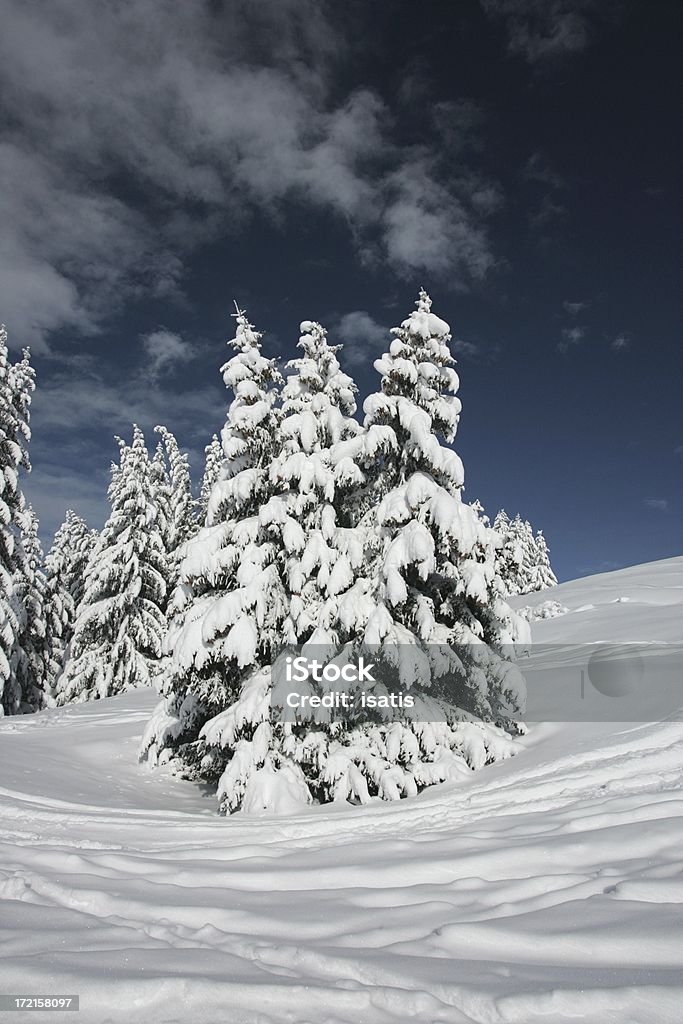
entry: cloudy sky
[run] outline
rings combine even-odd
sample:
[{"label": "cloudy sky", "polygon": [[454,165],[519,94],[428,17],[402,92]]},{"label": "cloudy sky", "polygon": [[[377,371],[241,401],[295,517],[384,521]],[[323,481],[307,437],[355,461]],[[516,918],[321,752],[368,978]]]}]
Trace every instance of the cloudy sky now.
[{"label": "cloudy sky", "polygon": [[0,0],[0,314],[16,350],[30,344],[39,375],[33,414],[32,476],[25,486],[40,515],[46,540],[70,505],[99,527],[106,513],[106,486],[117,435],[164,421],[177,435],[199,475],[202,449],[224,420],[226,397],[217,369],[226,357],[233,298],[246,308],[271,353],[291,357],[301,319],[319,319],[345,347],[343,358],[365,395],[376,386],[371,363],[424,284],[437,312],[453,325],[464,410],[456,446],[465,461],[467,499],[521,514],[545,530],[561,578],[681,553],[683,506],[682,364],[676,267],[680,5],[676,0],[429,0],[418,7],[406,0],[258,0]]}]

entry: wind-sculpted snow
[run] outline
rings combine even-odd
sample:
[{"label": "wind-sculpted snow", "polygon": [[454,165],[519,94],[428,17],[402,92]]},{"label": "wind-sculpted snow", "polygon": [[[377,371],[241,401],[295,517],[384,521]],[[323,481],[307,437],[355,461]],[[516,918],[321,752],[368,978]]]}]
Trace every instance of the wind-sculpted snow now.
[{"label": "wind-sculpted snow", "polygon": [[[683,726],[679,720],[642,724],[573,723],[533,725],[516,757],[473,772],[464,767],[453,781],[396,804],[373,800],[363,808],[314,807],[289,817],[216,814],[214,794],[137,763],[137,747],[157,695],[138,690],[121,697],[3,720],[0,726],[0,920],[3,992],[80,993],[79,1024],[186,1024],[575,1024],[673,1024],[680,1020],[683,809]],[[535,641],[576,643],[578,639],[629,639],[653,636],[681,640],[683,558],[571,583],[549,592],[569,610],[564,616],[532,623]],[[30,1019],[40,1024],[49,1017],[37,1011]]]}]

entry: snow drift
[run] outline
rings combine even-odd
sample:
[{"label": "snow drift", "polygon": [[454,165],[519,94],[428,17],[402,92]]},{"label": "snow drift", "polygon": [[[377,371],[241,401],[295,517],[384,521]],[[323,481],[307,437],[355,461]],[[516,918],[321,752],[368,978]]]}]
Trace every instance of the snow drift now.
[{"label": "snow drift", "polygon": [[[137,690],[123,696],[0,722],[0,796],[2,989],[7,993],[80,994],[79,1024],[173,1024],[407,1024],[535,1024],[673,1024],[679,1020],[683,985],[680,962],[683,729],[680,721],[533,725],[518,756],[396,804],[373,802],[363,808],[316,807],[287,819],[216,816],[214,800],[193,785],[137,764],[135,751],[157,695]],[[566,612],[531,623],[535,641],[566,643],[627,639],[683,639],[683,557],[571,583],[517,601],[520,605],[557,599]],[[38,1024],[49,1016],[36,1011],[30,1019]]]}]

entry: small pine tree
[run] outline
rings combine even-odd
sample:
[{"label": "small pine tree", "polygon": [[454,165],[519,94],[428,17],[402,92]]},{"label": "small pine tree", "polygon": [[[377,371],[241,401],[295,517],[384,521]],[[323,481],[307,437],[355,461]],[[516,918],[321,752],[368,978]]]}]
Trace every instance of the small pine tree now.
[{"label": "small pine tree", "polygon": [[67,510],[65,520],[56,533],[50,550],[45,560],[46,587],[45,594],[46,624],[46,638],[48,657],[47,682],[46,688],[49,693],[54,693],[58,677],[63,669],[73,631],[76,610],[82,598],[87,565],[98,536],[97,531],[89,529],[85,521],[72,510]]},{"label": "small pine tree", "polygon": [[200,525],[206,525],[207,509],[210,496],[214,486],[220,477],[221,467],[224,460],[223,448],[220,440],[215,433],[211,441],[205,448],[205,466],[200,488],[200,494],[197,500],[197,505]]},{"label": "small pine tree", "polygon": [[88,563],[84,593],[79,606],[68,661],[58,683],[57,704],[107,697],[135,687],[152,685],[160,672],[165,620],[162,608],[165,599],[166,555],[157,520],[158,516],[151,476],[151,466],[142,431],[135,425],[132,445],[120,444],[120,462],[113,473],[109,491],[111,512]]},{"label": "small pine tree", "polygon": [[513,596],[519,593],[519,582],[523,553],[513,530],[512,523],[505,510],[501,509],[494,519],[493,528],[497,535],[496,570],[502,582],[505,596]]},{"label": "small pine tree", "polygon": [[51,667],[47,638],[46,615],[46,582],[42,566],[43,554],[38,534],[38,521],[33,508],[29,505],[24,514],[24,527],[22,541],[24,557],[16,572],[15,583],[21,609],[20,628],[13,657],[17,682],[23,695],[32,708],[37,709],[45,705]]},{"label": "small pine tree", "polygon": [[9,362],[6,329],[0,325],[0,714],[14,714],[33,710],[42,703],[42,696],[30,682],[28,691],[23,689],[21,679],[17,678],[17,643],[24,626],[25,615],[17,585],[25,570],[26,557],[23,545],[23,534],[26,527],[25,502],[19,479],[20,470],[31,471],[27,448],[30,439],[29,416],[31,397],[34,387],[34,374],[26,349],[21,361],[13,365]]},{"label": "small pine tree", "polygon": [[497,570],[503,582],[505,596],[523,595],[556,585],[557,580],[550,566],[548,549],[542,534],[534,535],[532,525],[518,514],[511,520],[502,509],[495,518],[494,529],[499,536],[496,558]]},{"label": "small pine tree", "polygon": [[156,426],[155,430],[162,438],[164,452],[168,465],[168,472],[160,490],[166,490],[161,500],[165,506],[165,540],[170,570],[169,594],[175,586],[177,579],[181,548],[196,532],[197,526],[194,514],[194,504],[191,491],[191,482],[187,455],[181,453],[175,437],[165,426]]},{"label": "small pine tree", "polygon": [[87,566],[99,538],[98,530],[89,528],[86,522],[72,510],[67,509],[64,521],[57,531],[46,560],[46,569],[48,580],[53,576],[59,576],[61,584],[71,597],[75,608],[80,604],[83,594]]},{"label": "small pine tree", "polygon": [[[153,490],[154,500],[157,510],[157,527],[163,542],[165,551],[170,551],[172,544],[172,515],[170,501],[170,478],[164,444],[160,441],[156,447],[155,452],[150,464],[150,477]],[[169,594],[170,578],[167,582],[167,594]]]},{"label": "small pine tree", "polygon": [[550,554],[548,546],[542,531],[537,531],[535,538],[535,562],[531,576],[531,585],[530,592],[542,591],[557,585],[558,581],[550,563]]}]

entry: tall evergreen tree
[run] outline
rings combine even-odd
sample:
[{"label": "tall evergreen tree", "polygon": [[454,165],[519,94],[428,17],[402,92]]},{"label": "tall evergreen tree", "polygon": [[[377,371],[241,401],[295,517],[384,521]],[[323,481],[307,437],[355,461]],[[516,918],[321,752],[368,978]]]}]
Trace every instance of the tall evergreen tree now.
[{"label": "tall evergreen tree", "polygon": [[286,579],[292,599],[289,617],[297,643],[335,643],[339,630],[337,619],[340,595],[350,587],[364,560],[364,547],[355,531],[349,528],[352,520],[351,495],[365,480],[353,457],[362,433],[359,423],[354,419],[356,386],[350,377],[342,371],[336,356],[341,346],[329,346],[325,329],[318,323],[303,321],[298,345],[304,355],[289,362],[287,368],[294,371],[287,378],[282,397],[281,446],[271,468],[271,477],[282,484],[288,500],[288,511],[303,530],[306,546],[291,553],[286,562]]},{"label": "tall evergreen tree", "polygon": [[[447,344],[448,327],[430,312],[428,297],[422,293],[418,311],[398,329],[389,353],[377,365],[383,375],[382,392],[367,402],[365,429],[351,419],[355,386],[342,372],[319,324],[302,323],[303,358],[293,362],[278,411],[276,370],[261,354],[259,337],[240,313],[235,343],[238,353],[224,368],[224,379],[235,395],[223,433],[224,467],[208,502],[207,526],[187,546],[171,635],[172,666],[167,695],[146,729],[141,752],[154,763],[175,758],[192,774],[216,783],[222,810],[283,807],[310,800],[396,798],[510,752],[510,742],[501,730],[472,721],[473,716],[501,719],[517,706],[519,679],[501,649],[526,629],[503,602],[493,564],[496,537],[461,500],[462,466],[457,456],[438,441],[435,431],[452,440],[460,410]],[[422,681],[424,691],[443,673],[443,647],[458,644],[447,665],[461,672],[463,701],[453,706],[438,687],[424,701],[419,720],[366,724],[352,718],[326,725],[318,721],[285,722],[273,714],[271,668],[283,642],[325,649],[328,656],[369,645],[377,650],[404,685]],[[441,722],[425,721],[425,709],[438,712]]]},{"label": "tall evergreen tree", "polygon": [[166,508],[166,547],[171,574],[170,589],[176,586],[179,563],[179,553],[182,547],[196,531],[197,526],[194,514],[194,505],[191,489],[191,482],[187,454],[181,453],[176,438],[165,426],[158,426],[154,429],[161,437],[168,467],[167,480],[162,487],[166,491],[163,497]]},{"label": "tall evergreen tree", "polygon": [[[156,524],[164,545],[164,549],[168,552],[172,545],[172,518],[170,494],[171,488],[169,470],[164,443],[159,440],[150,464],[150,476],[157,513]],[[170,592],[169,587],[171,580],[169,576],[167,588],[167,596]]]},{"label": "tall evergreen tree", "polygon": [[301,544],[303,533],[280,497],[281,487],[272,479],[270,471],[280,440],[279,394],[283,381],[274,361],[262,356],[261,337],[241,311],[236,312],[236,335],[231,344],[236,354],[220,369],[225,383],[234,396],[221,437],[225,463],[220,479],[214,484],[207,507],[207,523],[186,546],[179,583],[171,606],[176,615],[170,626],[168,642],[171,663],[165,686],[167,696],[146,730],[142,751],[153,763],[169,758],[177,751],[187,767],[203,777],[218,779],[225,759],[208,752],[198,736],[203,725],[237,701],[247,681],[267,687],[269,665],[281,642],[296,639],[287,633],[288,600],[282,577],[282,553]]},{"label": "tall evergreen tree", "polygon": [[43,570],[43,554],[38,534],[38,521],[33,508],[29,505],[23,514],[24,526],[22,539],[23,559],[15,574],[15,584],[21,612],[20,627],[13,657],[16,679],[21,692],[32,708],[37,709],[45,705],[51,665],[47,639],[46,616],[46,582]]},{"label": "tall evergreen tree", "polygon": [[[374,465],[381,502],[364,517],[373,524],[375,556],[373,591],[366,594],[363,639],[403,686],[412,686],[419,714],[377,730],[366,731],[377,755],[370,765],[361,753],[355,760],[371,790],[389,798],[407,794],[461,770],[464,759],[473,764],[504,755],[511,747],[500,731],[472,722],[506,722],[518,712],[523,694],[521,676],[505,657],[505,647],[526,635],[526,627],[502,600],[502,586],[494,568],[495,537],[475,509],[461,501],[464,476],[461,460],[449,446],[455,437],[461,406],[456,394],[459,382],[448,346],[451,329],[431,312],[431,300],[422,290],[414,313],[396,329],[388,351],[374,364],[381,376],[381,390],[364,401],[366,429],[380,424],[390,429],[395,441]],[[399,738],[403,754],[399,765],[392,755]],[[365,747],[356,736],[356,746]]]},{"label": "tall evergreen tree", "polygon": [[200,776],[217,782],[222,809],[261,805],[265,793],[295,793],[300,801],[311,797],[300,763],[316,730],[304,728],[297,734],[270,716],[271,664],[283,643],[337,644],[341,638],[339,604],[359,573],[365,550],[346,523],[343,496],[363,478],[343,446],[360,435],[360,426],[350,415],[355,409],[353,381],[343,373],[321,325],[306,321],[301,326],[302,358],[293,360],[278,409],[280,377],[273,363],[260,354],[260,338],[240,313],[234,345],[238,353],[223,369],[225,382],[235,393],[223,434],[224,467],[208,501],[207,527],[187,546],[179,594],[189,597],[172,628],[174,675],[167,699],[149,725],[142,749],[153,762],[177,754]]},{"label": "tall evergreen tree", "polygon": [[142,431],[135,425],[131,446],[120,444],[120,463],[113,473],[110,488],[111,513],[98,540],[87,567],[84,593],[79,606],[68,661],[58,683],[57,703],[61,704],[110,696],[135,687],[152,685],[160,671],[165,619],[162,609],[165,598],[166,554],[157,523],[158,514],[151,477],[151,466]]},{"label": "tall evergreen tree", "polygon": [[34,387],[34,372],[30,364],[28,350],[24,351],[22,360],[12,365],[9,360],[6,329],[1,325],[0,330],[0,714],[12,714],[33,710],[42,703],[42,695],[32,683],[17,677],[17,642],[26,622],[17,580],[24,579],[26,558],[22,536],[27,526],[24,497],[20,484],[20,471],[30,471],[28,444],[30,437],[29,416],[31,397]]},{"label": "tall evergreen tree", "polygon": [[59,675],[62,671],[73,632],[76,610],[82,598],[87,565],[98,536],[97,531],[89,529],[85,521],[72,510],[67,510],[64,521],[57,531],[45,562],[46,589],[45,594],[48,664],[46,690],[53,692]]},{"label": "tall evergreen tree", "polygon": [[211,441],[205,448],[205,464],[197,505],[199,521],[200,525],[205,525],[209,499],[214,485],[218,480],[224,459],[223,448],[220,440],[215,433]]}]

